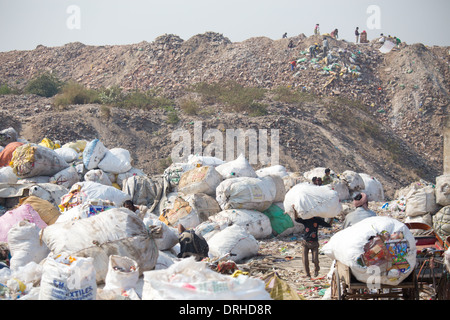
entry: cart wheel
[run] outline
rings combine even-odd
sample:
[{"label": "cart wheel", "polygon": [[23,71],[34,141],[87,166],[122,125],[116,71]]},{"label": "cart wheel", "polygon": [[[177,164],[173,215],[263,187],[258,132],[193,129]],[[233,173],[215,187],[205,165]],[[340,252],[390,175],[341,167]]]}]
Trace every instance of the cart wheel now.
[{"label": "cart wheel", "polygon": [[341,286],[338,272],[337,268],[336,268],[333,273],[331,281],[331,298],[334,300],[342,300]]}]

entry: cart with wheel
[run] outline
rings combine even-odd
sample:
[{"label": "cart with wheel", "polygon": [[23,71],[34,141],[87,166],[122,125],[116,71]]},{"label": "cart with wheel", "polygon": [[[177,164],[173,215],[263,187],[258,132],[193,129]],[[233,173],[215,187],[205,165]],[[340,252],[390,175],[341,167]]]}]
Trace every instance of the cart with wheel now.
[{"label": "cart with wheel", "polygon": [[417,259],[415,268],[419,291],[432,290],[431,295],[431,299],[442,299],[450,294],[446,292],[449,286],[448,277],[448,271],[445,266],[444,261],[444,253],[447,248],[448,250],[448,239],[445,241],[437,234],[433,228],[426,224],[414,222],[412,223],[406,223],[407,226],[412,232],[416,241]]},{"label": "cart with wheel", "polygon": [[393,299],[418,300],[418,290],[417,279],[415,276],[415,272],[411,272],[409,276],[397,285],[375,284],[368,284],[357,280],[351,271],[351,268],[336,260],[332,275],[331,284],[331,298],[334,300],[352,300],[383,299]]}]

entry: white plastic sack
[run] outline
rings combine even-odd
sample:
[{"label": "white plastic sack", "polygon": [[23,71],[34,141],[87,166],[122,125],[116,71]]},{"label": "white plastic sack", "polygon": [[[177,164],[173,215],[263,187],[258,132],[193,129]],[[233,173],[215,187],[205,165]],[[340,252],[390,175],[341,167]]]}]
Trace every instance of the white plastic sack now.
[{"label": "white plastic sack", "polygon": [[103,158],[107,152],[108,150],[99,139],[95,139],[87,143],[87,144],[83,152],[83,163],[85,167],[89,170],[94,169],[98,167],[98,165]]},{"label": "white plastic sack", "polygon": [[408,217],[420,216],[428,213],[432,214],[436,213],[440,207],[436,204],[435,189],[431,186],[427,186],[417,190],[412,189],[406,197],[406,205],[405,212]]},{"label": "white plastic sack", "polygon": [[256,210],[261,212],[267,210],[273,202],[277,194],[277,189],[275,184],[272,179],[244,177],[240,177],[238,178],[230,178],[225,180],[219,184],[216,190],[216,199],[220,206],[223,210],[232,209],[243,209]]},{"label": "white plastic sack", "polygon": [[257,255],[259,248],[259,244],[255,237],[248,232],[245,228],[236,224],[235,225],[229,226],[212,236],[208,241],[209,251],[209,256],[216,258],[220,258],[229,253],[233,254],[226,259],[238,262],[240,262],[247,258],[253,257]]},{"label": "white plastic sack", "polygon": [[439,205],[443,206],[447,206],[450,205],[450,174],[445,174],[447,175],[443,175],[436,177],[436,187],[435,191],[436,195],[436,201]]},{"label": "white plastic sack", "polygon": [[269,175],[274,175],[278,176],[282,178],[289,175],[285,167],[281,165],[275,165],[273,166],[267,167],[257,170],[256,173],[258,177],[263,177]]},{"label": "white plastic sack", "polygon": [[55,184],[60,185],[68,189],[70,189],[72,185],[78,182],[79,182],[79,178],[78,174],[76,170],[73,166],[69,166],[69,167],[57,173],[51,177],[50,177],[48,182],[51,183]]},{"label": "white plastic sack", "polygon": [[170,254],[165,251],[161,251],[160,249],[158,257],[154,270],[159,270],[166,269],[175,263],[181,260],[178,258],[174,255]]},{"label": "white plastic sack", "polygon": [[168,226],[163,222],[157,219],[145,218],[143,221],[146,227],[155,226],[161,228],[161,233],[160,237],[155,237],[155,243],[159,250],[166,250],[170,249],[178,243],[178,231],[175,229]]},{"label": "white plastic sack", "polygon": [[92,169],[85,173],[84,177],[84,181],[87,181],[94,182],[109,186],[113,186],[109,177],[103,170],[99,169]]},{"label": "white plastic sack", "polygon": [[326,186],[332,190],[336,191],[339,197],[340,202],[341,201],[350,199],[350,194],[349,189],[346,183],[342,180],[338,179],[334,179],[330,184],[326,185]]},{"label": "white plastic sack", "polygon": [[186,162],[194,167],[201,166],[213,166],[215,167],[224,163],[226,163],[224,161],[216,157],[208,156],[189,155],[188,158],[188,162]]},{"label": "white plastic sack", "polygon": [[194,229],[195,233],[202,236],[207,242],[208,242],[211,237],[222,230],[229,226],[229,221],[213,221],[209,220],[201,223],[196,227]]},{"label": "white plastic sack", "polygon": [[374,201],[379,202],[384,201],[384,192],[382,184],[374,177],[364,173],[359,173],[360,177],[363,179],[364,183],[364,189],[360,192],[366,193],[367,196],[369,201]]},{"label": "white plastic sack", "polygon": [[216,169],[221,175],[224,179],[240,177],[251,177],[256,178],[257,176],[255,171],[252,167],[247,160],[244,155],[241,154],[234,160],[227,162],[216,167]]},{"label": "white plastic sack", "polygon": [[43,264],[43,272],[41,280],[41,288],[39,294],[39,300],[96,300],[97,287],[96,280],[96,273],[93,264],[93,258],[76,257],[63,253],[62,254],[48,257]]},{"label": "white plastic sack", "polygon": [[169,268],[162,270],[149,271],[144,273],[144,283],[142,297],[143,300],[271,300],[270,295],[265,289],[265,283],[260,279],[254,278],[244,275],[235,278],[212,271],[204,262],[197,262],[192,258],[187,258],[173,264]]},{"label": "white plastic sack", "polygon": [[9,166],[4,167],[0,168],[0,183],[14,184],[18,182],[18,178],[11,167]]},{"label": "white plastic sack", "polygon": [[167,180],[169,183],[170,188],[175,189],[176,189],[183,173],[195,168],[195,166],[191,164],[187,163],[172,163],[169,167],[164,170],[164,176]]},{"label": "white plastic sack", "polygon": [[132,168],[131,163],[131,156],[129,151],[125,149],[121,148],[114,148],[107,151],[103,158],[98,164],[98,168],[102,169],[103,171],[112,173],[116,174],[128,172]]},{"label": "white plastic sack", "polygon": [[449,235],[450,237],[450,206],[446,206],[442,208],[433,216],[433,229],[442,237],[440,238],[446,239]]},{"label": "white plastic sack", "polygon": [[81,192],[86,195],[85,201],[98,199],[103,200],[107,200],[112,202],[118,207],[122,206],[123,203],[127,200],[131,200],[131,196],[112,186],[108,186],[94,182],[86,181],[77,183],[72,187],[81,186]]},{"label": "white plastic sack", "polygon": [[131,168],[130,170],[124,173],[121,173],[117,175],[116,182],[122,189],[123,186],[123,181],[127,179],[132,176],[146,176],[146,175],[142,170],[135,168]]},{"label": "white plastic sack", "polygon": [[[333,235],[321,250],[329,257],[339,261],[350,268],[357,280],[366,283],[375,284],[397,285],[407,278],[414,269],[416,264],[416,250],[415,239],[411,232],[405,224],[395,219],[384,216],[377,216],[364,219],[356,224],[340,231]],[[380,235],[390,240],[384,240],[384,248],[380,245],[376,251],[379,252],[383,250],[387,250],[391,256],[390,264],[384,265],[364,263],[364,259],[361,258],[365,251],[365,247],[371,238]]]},{"label": "white plastic sack", "polygon": [[[304,171],[303,177],[309,182],[311,182],[313,177],[318,177],[323,178],[323,177],[325,174],[326,167],[318,167],[305,172]],[[329,172],[333,175],[334,175],[334,171]]]},{"label": "white plastic sack", "polygon": [[56,221],[56,223],[59,223],[71,221],[88,218],[110,209],[115,208],[114,204],[108,201],[98,200],[89,200],[87,202],[71,208],[61,213],[61,214]]},{"label": "white plastic sack", "polygon": [[60,203],[63,196],[68,193],[69,189],[63,186],[50,183],[38,183],[40,184],[33,185],[29,187],[29,194],[40,198],[50,202],[57,207]]},{"label": "white plastic sack", "polygon": [[315,217],[330,218],[338,216],[342,210],[342,206],[339,200],[339,197],[336,191],[332,190],[326,186],[318,186],[307,183],[300,183],[289,190],[286,194],[283,204],[286,211],[292,216],[292,204],[301,219],[309,219]]},{"label": "white plastic sack", "polygon": [[152,269],[155,265],[157,259],[158,251],[157,247],[153,238],[149,233],[143,222],[136,214],[129,210],[124,208],[113,208],[91,218],[61,223],[56,223],[44,229],[41,233],[41,237],[53,254],[58,254],[64,252],[75,255],[79,257],[93,257],[96,274],[97,282],[104,281],[108,267],[109,259],[109,255],[114,254],[122,256],[126,256],[134,260],[138,263],[141,272]]},{"label": "white plastic sack", "polygon": [[79,155],[79,153],[73,149],[69,147],[61,147],[63,148],[58,148],[54,150],[57,154],[63,158],[67,163],[70,163],[78,159]]},{"label": "white plastic sack", "polygon": [[178,184],[178,191],[185,194],[185,195],[199,193],[204,193],[213,196],[215,195],[216,189],[222,180],[221,175],[217,172],[215,168],[211,166],[204,166],[202,167],[195,168],[183,173]]},{"label": "white plastic sack", "polygon": [[40,242],[39,233],[41,229],[34,224],[25,220],[22,220],[10,229],[8,233],[8,244],[11,255],[10,266],[11,270],[17,270],[21,267],[23,267],[30,262],[34,262],[39,263],[49,255],[50,251],[45,244]]},{"label": "white plastic sack", "polygon": [[231,210],[225,210],[218,213],[214,215],[209,218],[210,221],[215,222],[219,224],[238,225],[244,228],[252,235],[257,239],[263,239],[268,237],[272,235],[272,229],[270,219],[264,214],[260,212],[252,210],[238,209],[233,209]]},{"label": "white plastic sack", "polygon": [[109,258],[108,271],[105,278],[105,285],[103,290],[111,290],[119,294],[130,289],[135,289],[137,285],[139,278],[139,267],[135,260],[129,258],[116,255],[110,255]]},{"label": "white plastic sack", "polygon": [[359,191],[364,189],[365,187],[364,181],[361,176],[357,173],[353,171],[349,170],[345,170],[340,176],[347,184],[350,191]]}]

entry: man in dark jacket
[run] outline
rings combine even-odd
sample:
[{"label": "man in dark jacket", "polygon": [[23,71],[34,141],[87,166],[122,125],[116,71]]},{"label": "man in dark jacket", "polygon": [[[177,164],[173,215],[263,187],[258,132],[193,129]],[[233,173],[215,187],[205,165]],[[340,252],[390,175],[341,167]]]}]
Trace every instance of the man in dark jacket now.
[{"label": "man in dark jacket", "polygon": [[306,274],[309,277],[311,277],[309,265],[308,253],[311,251],[312,257],[312,261],[315,267],[314,276],[317,277],[319,273],[320,268],[319,261],[319,248],[318,229],[320,225],[327,228],[331,228],[331,225],[322,218],[318,217],[314,217],[309,219],[303,219],[298,216],[298,214],[293,205],[292,208],[294,212],[295,221],[304,225],[305,227],[305,233],[304,238],[301,243],[303,248],[302,253],[303,266]]}]

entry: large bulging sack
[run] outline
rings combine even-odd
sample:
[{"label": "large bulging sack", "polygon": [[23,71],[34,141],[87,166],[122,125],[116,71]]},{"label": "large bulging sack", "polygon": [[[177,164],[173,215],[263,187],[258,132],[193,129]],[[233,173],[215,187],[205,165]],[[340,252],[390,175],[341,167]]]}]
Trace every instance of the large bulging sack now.
[{"label": "large bulging sack", "polygon": [[195,166],[191,164],[187,163],[172,163],[169,167],[164,170],[164,174],[163,174],[165,178],[168,182],[171,189],[174,190],[176,189],[183,173],[192,169],[196,167]]},{"label": "large bulging sack", "polygon": [[95,216],[85,219],[54,224],[41,231],[41,237],[51,252],[55,254],[66,253],[80,257],[92,257],[96,273],[96,278],[98,283],[103,282],[108,269],[109,257],[112,254],[129,257],[137,262],[141,272],[151,270],[156,264],[158,253],[158,249],[153,238],[149,233],[147,228],[143,222],[136,214],[129,210],[124,208],[114,208]]},{"label": "large bulging sack", "polygon": [[99,169],[92,169],[90,170],[84,174],[84,181],[87,181],[94,182],[109,186],[113,186],[110,178],[109,177],[103,170]]},{"label": "large bulging sack", "polygon": [[68,167],[68,163],[53,150],[43,146],[28,143],[16,148],[11,159],[11,166],[15,174],[19,177],[24,178],[40,176],[51,176]]},{"label": "large bulging sack", "polygon": [[74,184],[68,194],[62,197],[60,207],[66,208],[71,207],[65,205],[72,200],[76,195],[80,195],[77,205],[84,203],[90,200],[106,200],[112,202],[119,207],[127,200],[131,200],[131,196],[112,186],[108,186],[94,182],[87,181]]},{"label": "large bulging sack", "polygon": [[364,189],[365,187],[364,181],[360,174],[350,170],[345,170],[340,176],[347,184],[350,191],[360,191]]},{"label": "large bulging sack", "polygon": [[275,165],[273,166],[267,167],[257,170],[256,173],[258,177],[263,177],[269,175],[275,175],[280,177],[281,178],[282,178],[289,175],[285,167],[281,165]]},{"label": "large bulging sack", "polygon": [[162,211],[160,219],[169,225],[177,227],[180,223],[187,229],[195,228],[196,226],[205,221],[212,215],[217,214],[221,210],[219,205],[215,199],[208,195],[203,193],[198,193],[196,194],[191,194],[187,195],[179,194],[175,196],[170,196],[167,203],[165,203],[165,207]]},{"label": "large bulging sack", "polygon": [[215,168],[211,166],[204,166],[195,168],[183,173],[178,184],[178,191],[187,195],[187,194],[204,193],[213,196],[215,195],[216,189],[222,180],[221,175],[217,172]]},{"label": "large bulging sack", "polygon": [[207,241],[209,246],[209,257],[220,258],[230,253],[230,255],[227,259],[238,263],[243,261],[245,259],[253,257],[257,255],[259,248],[259,244],[255,237],[248,232],[244,227],[234,224],[216,233]]},{"label": "large bulging sack", "polygon": [[14,173],[12,168],[8,166],[6,167],[4,167],[0,168],[0,183],[12,184],[16,184],[18,182],[18,178]]},{"label": "large bulging sack", "polygon": [[39,300],[96,300],[97,289],[96,278],[96,272],[93,265],[93,258],[75,257],[62,252],[62,254],[48,257],[44,262],[39,294]]},{"label": "large bulging sack", "polygon": [[210,217],[209,220],[218,224],[238,225],[244,228],[252,235],[257,239],[261,239],[269,237],[272,233],[271,221],[268,216],[260,212],[252,210],[238,209],[234,209],[230,210],[225,210],[218,213]]},{"label": "large bulging sack", "polygon": [[243,177],[231,178],[225,180],[219,184],[216,190],[216,199],[220,206],[223,210],[232,209],[246,209],[259,211],[261,212],[267,210],[275,200],[277,195],[277,186],[270,177],[259,178]]},{"label": "large bulging sack", "polygon": [[78,173],[75,168],[75,167],[71,166],[59,172],[49,178],[49,183],[57,184],[66,188],[69,189],[71,188],[73,184],[79,182],[79,178]]},{"label": "large bulging sack", "polygon": [[186,162],[194,167],[201,166],[212,166],[216,167],[217,166],[225,163],[224,161],[216,157],[208,156],[189,155],[188,158],[188,162]]},{"label": "large bulging sack", "polygon": [[94,139],[88,143],[83,151],[83,163],[85,167],[89,170],[97,168],[99,163],[101,162],[108,150],[99,139]]},{"label": "large bulging sack", "polygon": [[330,218],[338,216],[342,210],[342,206],[339,200],[339,197],[336,191],[330,189],[326,186],[318,186],[307,183],[300,183],[289,190],[286,194],[283,204],[286,212],[292,213],[292,207],[293,205],[300,218],[305,219],[309,219],[315,217]]},{"label": "large bulging sack", "polygon": [[7,144],[5,148],[0,152],[0,167],[4,167],[9,166],[10,163],[13,156],[13,154],[17,147],[19,147],[23,145],[23,143],[21,142],[12,142],[8,144]]},{"label": "large bulging sack", "polygon": [[39,236],[40,228],[33,223],[23,220],[18,223],[11,228],[8,233],[8,245],[11,253],[10,266],[11,270],[17,270],[21,267],[23,267],[30,262],[34,262],[38,264],[47,257],[50,252],[46,245],[40,241]]},{"label": "large bulging sack", "polygon": [[329,241],[325,244],[322,250],[328,257],[339,261],[350,268],[357,280],[366,283],[374,284],[397,285],[407,278],[414,269],[416,264],[416,248],[414,236],[405,224],[393,218],[382,216],[377,216],[364,219],[356,224],[340,231],[331,237]]},{"label": "large bulging sack", "polygon": [[265,289],[265,285],[262,280],[243,275],[236,278],[221,274],[208,268],[207,264],[203,262],[197,262],[192,258],[186,258],[172,264],[167,269],[150,271],[144,273],[144,283],[142,295],[142,300],[271,300],[270,295]]},{"label": "large bulging sack", "polygon": [[450,206],[445,206],[436,213],[433,217],[433,229],[444,239],[450,236]]},{"label": "large bulging sack", "polygon": [[216,167],[216,169],[221,175],[225,179],[241,177],[251,177],[255,178],[257,177],[256,173],[245,157],[245,156],[241,154],[234,160],[227,162]]},{"label": "large bulging sack", "polygon": [[155,235],[155,242],[157,246],[160,251],[165,250],[169,250],[179,243],[178,236],[178,230],[169,226],[163,222],[158,219],[145,218],[143,221],[146,226],[150,230],[154,228],[159,228],[161,229],[157,232],[158,236]]},{"label": "large bulging sack", "polygon": [[161,198],[162,193],[163,189],[163,184],[161,181],[145,176],[131,176],[123,181],[122,191],[125,193],[130,195],[132,200],[135,205],[145,205],[151,207],[158,202]]},{"label": "large bulging sack", "polygon": [[69,189],[63,186],[50,183],[37,183],[39,184],[34,184],[29,187],[28,186],[29,194],[47,201],[49,202],[57,208],[60,203],[63,196],[69,192]]},{"label": "large bulging sack", "polygon": [[443,206],[447,206],[450,205],[450,174],[445,174],[447,175],[443,175],[436,177],[436,187],[435,191],[436,197],[436,201],[439,205]]},{"label": "large bulging sack", "polygon": [[115,174],[124,173],[128,171],[132,168],[131,163],[131,156],[129,151],[125,149],[121,148],[114,148],[107,151],[104,156],[102,160],[98,164],[98,168],[102,169],[103,171],[108,172]]},{"label": "large bulging sack", "polygon": [[346,182],[340,179],[334,179],[330,184],[326,185],[326,186],[332,190],[336,191],[341,201],[350,199],[350,194],[348,186]]},{"label": "large bulging sack", "polygon": [[10,127],[1,131],[0,132],[0,146],[6,146],[11,143],[17,141],[18,137],[17,131],[14,128]]},{"label": "large bulging sack", "polygon": [[[303,174],[304,178],[309,182],[311,181],[313,177],[318,177],[323,178],[323,177],[325,174],[326,167],[317,167],[319,168],[315,168],[308,171]],[[334,175],[334,172],[333,171],[330,173]]]},{"label": "large bulging sack", "polygon": [[57,154],[63,158],[67,163],[70,163],[78,159],[79,155],[79,153],[75,150],[73,148],[67,147],[61,147],[63,148],[58,148],[54,150]]},{"label": "large bulging sack", "polygon": [[33,195],[26,197],[19,200],[19,203],[22,205],[28,204],[37,212],[46,225],[51,225],[56,222],[60,215],[60,213],[56,206],[47,200],[41,198]]},{"label": "large bulging sack", "polygon": [[406,197],[406,205],[405,212],[407,216],[412,217],[424,215],[428,213],[433,214],[437,212],[439,208],[436,203],[435,190],[432,186],[428,186],[416,190],[412,189]]},{"label": "large bulging sack", "polygon": [[359,173],[360,177],[363,179],[364,183],[364,189],[360,192],[366,193],[367,196],[369,201],[374,201],[379,202],[384,201],[384,192],[382,184],[376,178],[364,173]]},{"label": "large bulging sack", "polygon": [[38,212],[36,212],[30,204],[23,204],[16,208],[8,211],[0,217],[0,242],[8,242],[8,232],[18,223],[24,220],[26,220],[34,224],[41,229],[46,228],[47,224],[42,220]]}]

